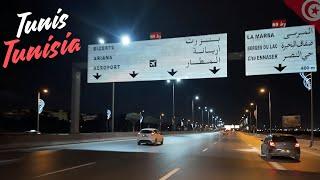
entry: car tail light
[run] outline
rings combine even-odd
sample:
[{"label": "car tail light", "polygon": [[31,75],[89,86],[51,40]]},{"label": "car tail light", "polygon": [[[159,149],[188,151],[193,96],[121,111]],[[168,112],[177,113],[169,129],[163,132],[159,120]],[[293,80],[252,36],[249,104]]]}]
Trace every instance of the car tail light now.
[{"label": "car tail light", "polygon": [[295,146],[296,148],[300,147],[299,143],[296,143]]},{"label": "car tail light", "polygon": [[275,143],[272,141],[270,141],[269,144],[271,147],[275,147]]}]

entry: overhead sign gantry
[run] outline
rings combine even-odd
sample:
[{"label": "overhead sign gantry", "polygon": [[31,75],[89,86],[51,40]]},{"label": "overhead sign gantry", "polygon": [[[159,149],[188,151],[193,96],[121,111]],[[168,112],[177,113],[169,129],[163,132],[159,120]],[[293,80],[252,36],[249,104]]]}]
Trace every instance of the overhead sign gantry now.
[{"label": "overhead sign gantry", "polygon": [[215,34],[213,35],[195,36],[175,38],[155,40],[140,41],[132,42],[128,45],[124,45],[120,43],[115,43],[88,45],[88,83],[126,82],[131,81],[148,81],[174,79],[189,79],[212,78],[227,77],[227,34]]},{"label": "overhead sign gantry", "polygon": [[245,54],[246,76],[257,75],[275,74],[309,72],[317,72],[315,32],[314,26],[298,26],[294,27],[272,29],[268,29],[249,31],[245,31]]}]

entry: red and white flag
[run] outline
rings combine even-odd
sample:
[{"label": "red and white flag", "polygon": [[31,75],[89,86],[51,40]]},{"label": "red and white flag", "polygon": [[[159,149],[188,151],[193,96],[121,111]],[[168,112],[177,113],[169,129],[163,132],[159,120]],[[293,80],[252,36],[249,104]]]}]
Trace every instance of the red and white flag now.
[{"label": "red and white flag", "polygon": [[320,34],[320,0],[284,0],[285,4],[291,9],[299,16],[305,21],[310,24],[315,26],[315,28]]}]

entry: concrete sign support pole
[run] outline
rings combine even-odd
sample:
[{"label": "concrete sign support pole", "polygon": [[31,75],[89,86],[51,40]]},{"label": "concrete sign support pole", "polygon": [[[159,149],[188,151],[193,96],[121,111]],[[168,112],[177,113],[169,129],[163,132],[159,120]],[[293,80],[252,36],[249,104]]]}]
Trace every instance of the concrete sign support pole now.
[{"label": "concrete sign support pole", "polygon": [[74,67],[72,69],[72,79],[71,98],[71,132],[72,134],[76,134],[79,133],[79,129],[80,111],[80,96],[81,74],[80,70]]},{"label": "concrete sign support pole", "polygon": [[112,117],[112,122],[111,125],[112,123],[111,129],[112,127],[111,131],[114,132],[114,124],[115,120],[114,122],[115,112],[115,82],[113,82],[112,85],[112,114],[113,112]]}]

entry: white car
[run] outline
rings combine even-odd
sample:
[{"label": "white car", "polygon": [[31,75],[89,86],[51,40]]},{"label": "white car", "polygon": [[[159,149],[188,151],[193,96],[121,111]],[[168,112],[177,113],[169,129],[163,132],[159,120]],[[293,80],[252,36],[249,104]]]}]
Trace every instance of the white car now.
[{"label": "white car", "polygon": [[162,145],[164,140],[164,138],[162,134],[161,134],[159,130],[152,128],[144,128],[138,133],[137,140],[137,144],[140,145],[141,145],[141,143],[151,144],[155,145],[159,143]]}]

